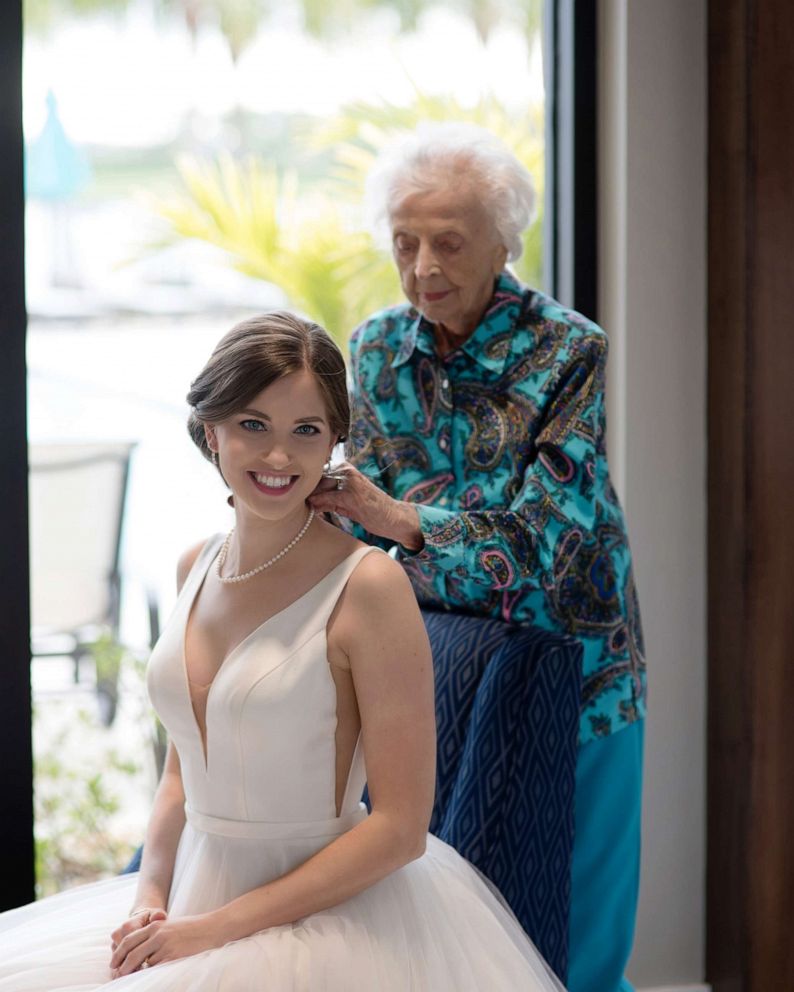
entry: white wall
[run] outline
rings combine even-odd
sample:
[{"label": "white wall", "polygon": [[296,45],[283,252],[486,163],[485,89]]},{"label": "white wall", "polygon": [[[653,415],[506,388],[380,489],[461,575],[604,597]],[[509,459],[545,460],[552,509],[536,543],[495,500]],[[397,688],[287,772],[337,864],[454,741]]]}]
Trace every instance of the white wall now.
[{"label": "white wall", "polygon": [[647,722],[641,894],[637,935],[629,974],[638,987],[693,985],[703,980],[704,965],[705,797],[705,733],[706,311],[706,0],[602,0],[600,4],[600,89],[600,321],[611,336],[608,407],[611,467],[627,514],[644,625],[649,666],[649,717]]}]

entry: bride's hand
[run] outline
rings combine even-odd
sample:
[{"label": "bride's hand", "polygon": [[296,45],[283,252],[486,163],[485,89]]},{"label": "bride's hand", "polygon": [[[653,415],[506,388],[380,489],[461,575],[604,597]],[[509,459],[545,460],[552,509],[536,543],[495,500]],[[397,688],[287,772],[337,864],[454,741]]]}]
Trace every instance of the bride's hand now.
[{"label": "bride's hand", "polygon": [[110,964],[112,977],[116,978],[163,962],[185,957],[219,946],[225,942],[217,926],[212,923],[209,914],[176,919],[158,918],[125,934],[115,948]]},{"label": "bride's hand", "polygon": [[163,920],[167,918],[167,914],[164,909],[157,907],[142,907],[135,911],[117,928],[111,933],[111,948],[114,952],[122,939],[128,934],[140,929],[155,920]]}]

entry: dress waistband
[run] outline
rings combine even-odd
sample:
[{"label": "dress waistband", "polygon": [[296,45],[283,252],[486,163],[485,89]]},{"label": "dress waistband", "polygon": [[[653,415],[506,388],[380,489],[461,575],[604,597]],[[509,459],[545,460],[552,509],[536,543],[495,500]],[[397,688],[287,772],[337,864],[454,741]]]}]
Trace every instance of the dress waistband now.
[{"label": "dress waistband", "polygon": [[367,818],[368,813],[364,804],[360,803],[357,809],[340,817],[316,821],[300,821],[296,822],[241,820],[223,818],[201,813],[193,809],[186,802],[185,811],[187,820],[194,828],[203,832],[233,838],[264,839],[301,839],[339,836]]}]

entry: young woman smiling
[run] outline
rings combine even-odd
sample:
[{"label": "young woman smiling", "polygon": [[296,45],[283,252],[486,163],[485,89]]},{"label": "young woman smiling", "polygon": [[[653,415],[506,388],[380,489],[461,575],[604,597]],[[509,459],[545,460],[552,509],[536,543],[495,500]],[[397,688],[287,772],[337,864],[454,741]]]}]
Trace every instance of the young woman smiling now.
[{"label": "young woman smiling", "polygon": [[[236,528],[189,549],[178,565],[180,597],[149,662],[149,695],[171,737],[164,776],[157,792],[139,873],[77,889],[0,917],[0,990],[97,989],[119,977],[118,988],[178,992],[263,989],[269,992],[347,992],[353,986],[381,992],[550,991],[560,988],[502,902],[452,849],[426,833],[433,801],[435,748],[432,665],[428,643],[413,592],[402,568],[382,551],[361,543],[317,516],[306,501],[319,485],[333,447],[348,431],[349,415],[343,357],[323,329],[287,313],[271,313],[237,326],[222,340],[189,391],[191,437],[222,475],[232,493]],[[372,812],[359,802],[367,782]]]}]

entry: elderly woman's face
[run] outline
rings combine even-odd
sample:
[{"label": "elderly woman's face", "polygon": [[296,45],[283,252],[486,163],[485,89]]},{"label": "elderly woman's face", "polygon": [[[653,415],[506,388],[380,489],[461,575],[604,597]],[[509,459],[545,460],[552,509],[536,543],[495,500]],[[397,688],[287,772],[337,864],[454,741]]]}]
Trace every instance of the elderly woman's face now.
[{"label": "elderly woman's face", "polygon": [[467,184],[450,183],[437,189],[409,192],[397,201],[390,215],[393,253],[400,275],[403,290],[410,302],[431,322],[442,325],[453,335],[467,336],[475,329],[493,293],[494,279],[504,267],[507,253],[490,218],[473,188]]}]

